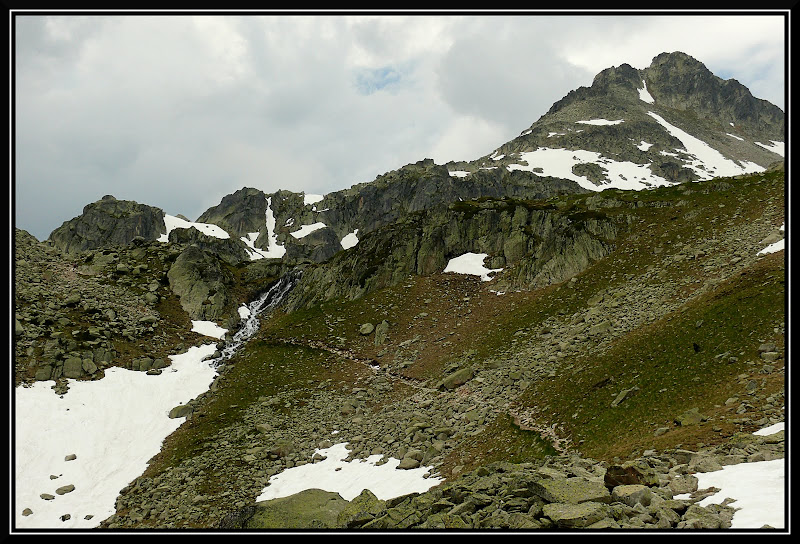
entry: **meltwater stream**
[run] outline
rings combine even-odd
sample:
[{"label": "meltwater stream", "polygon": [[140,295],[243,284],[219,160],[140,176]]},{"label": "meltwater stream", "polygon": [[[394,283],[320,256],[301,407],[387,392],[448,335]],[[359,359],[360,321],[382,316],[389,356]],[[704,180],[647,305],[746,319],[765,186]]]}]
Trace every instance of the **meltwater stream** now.
[{"label": "meltwater stream", "polygon": [[299,280],[300,272],[293,272],[283,276],[264,293],[259,298],[248,304],[249,315],[243,324],[230,341],[222,350],[220,356],[207,361],[213,368],[217,368],[227,360],[248,340],[258,331],[259,325],[258,316],[266,311],[270,311],[280,305]]}]

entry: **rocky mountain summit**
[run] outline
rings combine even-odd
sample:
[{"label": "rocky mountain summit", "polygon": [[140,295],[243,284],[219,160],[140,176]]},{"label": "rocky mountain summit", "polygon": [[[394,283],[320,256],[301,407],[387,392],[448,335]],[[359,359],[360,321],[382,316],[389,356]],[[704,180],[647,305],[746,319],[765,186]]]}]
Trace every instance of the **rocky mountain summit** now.
[{"label": "rocky mountain summit", "polygon": [[[728,528],[737,504],[703,507],[695,504],[714,490],[697,489],[695,474],[731,464],[782,458],[783,436],[754,438],[748,433],[784,420],[785,326],[785,266],[783,252],[762,252],[784,237],[783,113],[733,80],[722,80],[684,53],[663,53],[642,71],[625,65],[601,71],[592,84],[569,93],[523,133],[483,158],[438,165],[428,158],[380,175],[373,181],[323,195],[241,188],[193,220],[150,206],[105,196],[40,242],[22,229],[15,232],[15,385],[53,381],[56,394],[69,395],[70,380],[101,380],[110,366],[157,375],[169,366],[169,357],[210,340],[193,328],[193,322],[210,322],[225,329],[212,359],[230,350],[249,310],[244,307],[291,277],[276,309],[262,316],[253,336],[222,364],[210,388],[169,415],[186,419],[142,474],[119,492],[115,514],[99,524],[101,528],[555,529]],[[255,501],[276,475],[292,468],[320,463],[334,441],[347,444],[349,461],[377,455],[400,461],[400,471],[427,467],[445,482],[428,491],[382,500],[367,490],[351,501],[320,489],[266,501]],[[482,272],[465,274],[453,265],[466,256],[481,262]]]}]

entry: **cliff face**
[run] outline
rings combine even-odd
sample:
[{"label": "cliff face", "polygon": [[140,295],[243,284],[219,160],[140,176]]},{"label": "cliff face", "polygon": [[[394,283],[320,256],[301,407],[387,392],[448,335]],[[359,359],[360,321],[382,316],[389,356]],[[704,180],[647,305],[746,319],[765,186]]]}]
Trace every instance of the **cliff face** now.
[{"label": "cliff face", "polygon": [[355,299],[375,290],[394,285],[410,275],[428,275],[441,273],[452,258],[468,253],[487,253],[486,265],[491,269],[508,269],[494,285],[499,290],[537,287],[563,281],[582,271],[593,262],[607,254],[617,234],[618,224],[601,212],[572,208],[563,209],[537,201],[487,198],[460,202],[411,214],[402,220],[372,232],[359,242],[358,251],[340,252],[329,263],[308,270],[292,294],[287,306],[294,308],[314,305],[336,298]]},{"label": "cliff face", "polygon": [[663,53],[654,58],[650,66],[641,72],[647,84],[649,91],[658,104],[682,111],[690,110],[706,120],[730,127],[732,122],[734,126],[762,136],[763,138],[783,141],[785,136],[784,112],[769,102],[753,97],[749,90],[735,79],[724,80],[716,76],[700,62],[688,55],[678,52],[673,53]]}]

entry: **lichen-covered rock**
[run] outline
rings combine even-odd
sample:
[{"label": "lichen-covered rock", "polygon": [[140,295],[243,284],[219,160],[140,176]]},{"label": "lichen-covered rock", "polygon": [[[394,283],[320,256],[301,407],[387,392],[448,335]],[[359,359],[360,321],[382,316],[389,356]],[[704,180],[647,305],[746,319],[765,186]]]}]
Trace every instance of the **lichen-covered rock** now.
[{"label": "lichen-covered rock", "polygon": [[252,515],[244,524],[244,529],[330,529],[338,527],[338,517],[349,503],[338,494],[318,489],[309,489],[286,497],[273,499],[256,503]]},{"label": "lichen-covered rock", "polygon": [[583,502],[578,504],[553,503],[547,504],[543,507],[543,512],[546,517],[553,521],[557,527],[564,528],[585,528],[607,517],[608,513],[608,506],[602,503],[594,502]]},{"label": "lichen-covered rock", "polygon": [[229,291],[234,282],[233,275],[216,256],[193,245],[183,250],[170,268],[167,274],[171,290],[180,298],[181,306],[192,319],[199,320],[219,321],[226,313],[232,313],[232,306],[234,302]]},{"label": "lichen-covered rock", "polygon": [[603,503],[611,503],[611,495],[601,480],[593,480],[577,477],[563,479],[544,479],[532,482],[531,488],[536,495],[548,502],[575,504],[589,501]]},{"label": "lichen-covered rock", "polygon": [[364,489],[361,494],[356,497],[343,508],[338,515],[337,520],[337,525],[344,528],[355,528],[360,527],[385,514],[386,510],[385,501],[379,500],[369,489]]}]

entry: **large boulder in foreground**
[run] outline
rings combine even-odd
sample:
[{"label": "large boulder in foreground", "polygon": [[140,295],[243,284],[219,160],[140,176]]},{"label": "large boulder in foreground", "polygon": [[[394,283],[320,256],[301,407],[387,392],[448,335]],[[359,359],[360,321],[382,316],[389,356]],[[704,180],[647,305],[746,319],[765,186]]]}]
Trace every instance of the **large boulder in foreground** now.
[{"label": "large boulder in foreground", "polygon": [[318,489],[308,489],[287,497],[258,502],[253,506],[237,511],[225,518],[220,524],[220,528],[235,529],[329,529],[336,528],[339,515],[349,503],[337,493],[325,491]]}]

